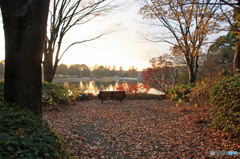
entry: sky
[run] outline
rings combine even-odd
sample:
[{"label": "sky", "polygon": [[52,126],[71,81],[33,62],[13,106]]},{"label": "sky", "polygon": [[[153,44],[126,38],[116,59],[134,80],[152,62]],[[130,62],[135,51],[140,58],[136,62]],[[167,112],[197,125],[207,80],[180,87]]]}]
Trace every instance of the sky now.
[{"label": "sky", "polygon": [[[66,53],[61,60],[59,64],[63,63],[68,65],[75,64],[85,64],[92,67],[96,64],[99,66],[102,65],[104,66],[107,65],[113,66],[114,64],[118,70],[121,65],[124,70],[128,70],[130,66],[137,67],[139,71],[150,66],[149,61],[152,57],[156,57],[161,55],[165,53],[169,53],[171,45],[166,43],[152,43],[147,41],[143,39],[142,33],[149,32],[151,28],[142,17],[139,13],[139,9],[141,5],[137,0],[133,0],[130,2],[127,0],[121,0],[122,4],[127,4],[117,9],[116,9],[109,14],[101,17],[96,18],[89,22],[83,25],[72,28],[65,36],[63,41],[62,52],[70,44],[74,42],[92,38],[106,31],[113,30],[117,30],[117,31],[93,41],[71,47]],[[3,30],[1,25],[0,27],[0,60],[4,60],[4,35]]]},{"label": "sky", "polygon": [[86,39],[91,38],[104,32],[107,30],[117,30],[117,31],[103,37],[94,41],[85,43],[82,45],[76,45],[71,48],[59,63],[69,64],[68,65],[72,64],[83,63],[92,66],[94,66],[97,62],[98,66],[103,65],[103,66],[108,65],[112,66],[115,65],[118,69],[121,65],[124,70],[128,70],[130,66],[134,65],[136,67],[140,70],[149,66],[149,59],[153,57],[158,56],[165,52],[169,52],[170,45],[166,44],[156,44],[150,43],[146,41],[142,38],[141,33],[143,30],[147,30],[147,26],[143,24],[144,21],[139,13],[140,4],[136,2],[137,3],[127,3],[128,5],[115,10],[112,13],[102,17],[97,18],[83,26],[74,28],[67,36],[65,39],[65,44],[69,44],[74,41],[72,40],[79,41]]},{"label": "sky", "polygon": [[[149,59],[153,57],[158,56],[162,53],[169,52],[169,46],[165,44],[155,44],[144,41],[139,32],[147,29],[146,25],[142,24],[144,21],[138,11],[141,5],[133,0],[131,4],[126,0],[121,0],[122,4],[126,2],[127,5],[118,9],[116,9],[109,14],[102,17],[98,17],[87,23],[81,26],[78,26],[69,31],[64,38],[63,46],[62,47],[62,52],[70,44],[75,41],[79,41],[91,38],[104,32],[107,30],[117,30],[117,31],[103,37],[94,41],[85,43],[81,45],[76,45],[70,48],[63,57],[59,64],[63,63],[68,65],[75,64],[85,64],[93,67],[96,64],[105,66],[110,64],[111,68],[114,64],[118,70],[121,65],[124,70],[128,70],[130,66],[134,66],[141,70],[149,66]],[[4,35],[1,23],[0,30],[0,60],[4,60],[5,57],[4,52]]]}]

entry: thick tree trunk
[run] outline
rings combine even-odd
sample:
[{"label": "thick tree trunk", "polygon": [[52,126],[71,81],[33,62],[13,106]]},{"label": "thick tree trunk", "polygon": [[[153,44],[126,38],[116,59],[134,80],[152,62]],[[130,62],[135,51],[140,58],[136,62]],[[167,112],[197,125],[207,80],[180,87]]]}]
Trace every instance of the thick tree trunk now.
[{"label": "thick tree trunk", "polygon": [[240,72],[240,39],[237,44],[237,46],[234,57],[234,71]]},{"label": "thick tree trunk", "polygon": [[4,97],[5,101],[11,103],[15,103],[24,108],[27,108],[36,114],[36,115],[41,116],[42,112],[41,101],[41,83],[42,85],[41,76],[41,65],[44,42],[46,32],[46,28],[49,5],[49,0],[0,0],[1,7],[3,19],[5,36],[5,74]]}]

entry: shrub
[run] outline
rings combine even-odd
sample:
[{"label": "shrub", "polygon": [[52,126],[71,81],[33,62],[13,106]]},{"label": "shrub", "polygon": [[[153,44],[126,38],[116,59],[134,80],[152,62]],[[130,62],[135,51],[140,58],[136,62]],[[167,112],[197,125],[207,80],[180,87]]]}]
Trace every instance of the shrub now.
[{"label": "shrub", "polygon": [[192,88],[191,92],[187,95],[189,98],[191,102],[192,100],[195,104],[200,105],[208,105],[209,103],[209,97],[210,91],[212,87],[215,83],[217,81],[218,81],[224,77],[229,77],[230,75],[231,74],[223,71],[214,74],[205,76],[204,78],[199,81],[196,81],[196,85]]},{"label": "shrub", "polygon": [[46,158],[51,159],[49,158],[56,159],[61,159],[69,158],[66,146],[63,144],[64,142],[63,138],[57,135],[54,131],[50,129],[48,123],[44,120],[40,118],[35,116],[34,114],[27,110],[19,108],[20,107],[4,104],[0,104],[0,159],[7,159],[22,158],[27,159],[40,158],[44,159]]},{"label": "shrub", "polygon": [[236,75],[229,78],[224,78],[220,81],[216,82],[216,83],[212,88],[210,92],[210,104],[211,106],[210,111],[210,115],[212,119],[212,121],[211,125],[219,129],[224,131],[228,136],[235,137],[239,137],[240,133],[240,80],[240,75]]},{"label": "shrub", "polygon": [[170,100],[173,101],[171,100],[182,101],[188,101],[189,99],[187,95],[191,92],[192,88],[197,84],[194,83],[192,83],[190,84],[177,86],[173,88],[172,88],[168,91]]},{"label": "shrub", "polygon": [[146,94],[149,90],[150,88],[145,84],[132,84],[124,83],[116,88],[118,89],[116,90],[121,91],[125,91],[127,95],[128,94],[140,93],[144,93]]},{"label": "shrub", "polygon": [[67,85],[67,87],[65,87],[69,90],[70,94],[69,92],[69,97],[71,101],[75,101],[79,100],[80,97],[82,93],[80,89],[79,90],[79,86],[75,84],[70,84],[72,85]]},{"label": "shrub", "polygon": [[69,93],[70,93],[68,88],[61,85],[60,84],[52,83],[43,82],[42,85],[42,101],[43,105],[54,106],[61,104],[68,104],[70,101]]},{"label": "shrub", "polygon": [[[58,105],[59,104],[68,104],[70,102],[71,96],[69,96],[69,90],[68,88],[58,84],[52,83],[43,82],[42,85],[42,101],[43,105],[54,106]],[[4,82],[2,79],[0,82],[0,101],[3,101],[4,97]]]},{"label": "shrub", "polygon": [[126,99],[133,100],[137,99],[141,100],[150,99],[156,99],[161,100],[162,99],[160,95],[150,94],[140,93],[136,93],[134,94],[126,94]]}]

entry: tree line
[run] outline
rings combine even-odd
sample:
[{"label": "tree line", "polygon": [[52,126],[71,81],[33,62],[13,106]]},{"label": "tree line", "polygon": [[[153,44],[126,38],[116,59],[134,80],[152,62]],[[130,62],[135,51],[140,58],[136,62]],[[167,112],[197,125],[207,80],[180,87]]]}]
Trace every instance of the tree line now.
[{"label": "tree line", "polygon": [[125,71],[121,68],[123,67],[121,65],[117,71],[115,64],[112,68],[109,65],[103,66],[102,65],[98,66],[97,64],[92,68],[91,68],[84,64],[75,64],[68,66],[64,64],[59,64],[61,65],[58,65],[56,73],[58,75],[76,75],[79,77],[91,77],[100,78],[104,77],[121,76],[129,76],[134,77],[138,75],[137,68],[136,68],[133,66],[130,67],[129,70]]}]

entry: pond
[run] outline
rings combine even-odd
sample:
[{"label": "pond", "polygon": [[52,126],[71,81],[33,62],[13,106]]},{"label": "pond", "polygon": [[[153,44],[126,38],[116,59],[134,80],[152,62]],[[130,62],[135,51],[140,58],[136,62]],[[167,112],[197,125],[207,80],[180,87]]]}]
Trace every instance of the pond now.
[{"label": "pond", "polygon": [[[87,93],[91,93],[95,95],[96,95],[100,92],[98,91],[113,91],[117,90],[117,87],[122,84],[124,83],[133,84],[141,84],[141,82],[137,81],[126,82],[118,81],[105,82],[97,81],[81,81],[77,82],[55,82],[57,83],[65,85],[63,86],[68,86],[72,84],[74,84],[78,86],[82,91],[82,92]],[[163,93],[155,89],[151,88],[148,93],[151,94],[163,94]]]}]

